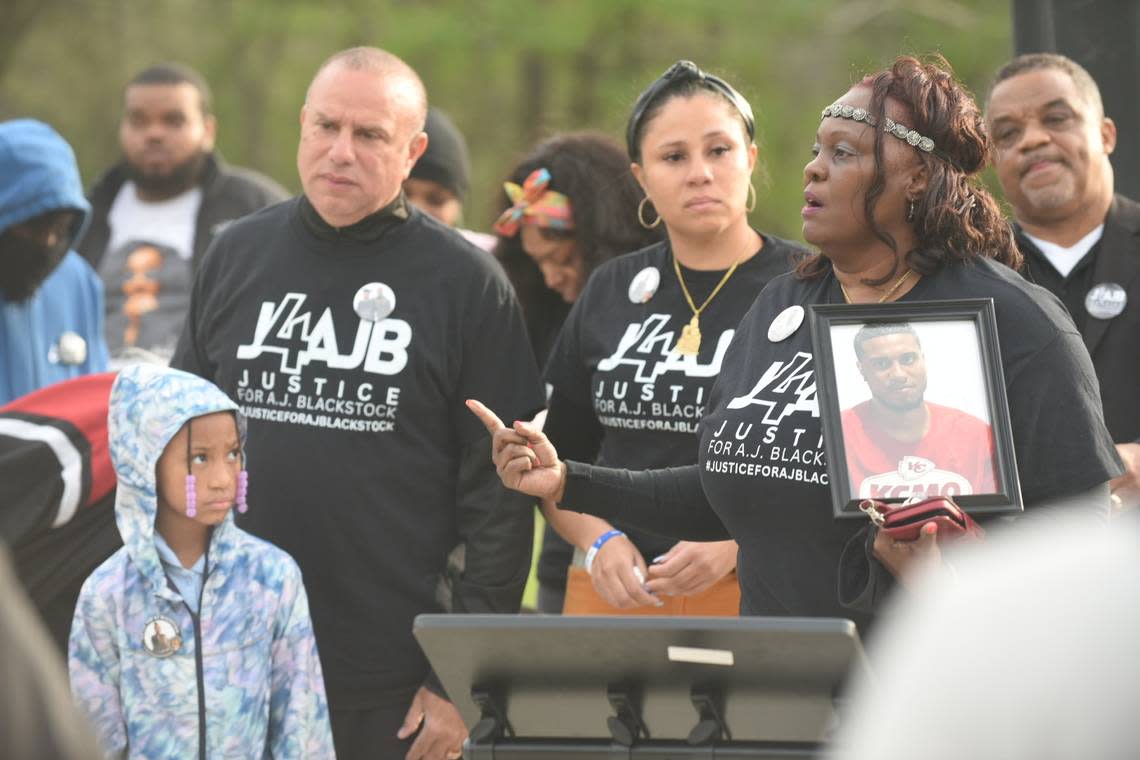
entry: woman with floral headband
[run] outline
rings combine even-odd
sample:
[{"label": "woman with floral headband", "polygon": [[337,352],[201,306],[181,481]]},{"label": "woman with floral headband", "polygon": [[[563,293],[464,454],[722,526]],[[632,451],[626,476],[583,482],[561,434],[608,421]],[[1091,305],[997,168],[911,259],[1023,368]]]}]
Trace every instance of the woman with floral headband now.
[{"label": "woman with floral headband", "polygon": [[[696,430],[737,323],[769,279],[790,269],[795,246],[751,228],[747,217],[757,199],[750,180],[757,158],[753,113],[747,101],[727,83],[686,61],[677,63],[640,96],[629,123],[623,173],[629,177],[629,163],[642,190],[624,204],[625,223],[665,232],[665,240],[599,265],[577,298],[546,364],[545,379],[552,389],[545,432],[560,450],[575,458],[605,466],[638,469],[691,465],[695,460]],[[547,507],[549,522],[580,552],[569,573],[564,612],[591,614],[738,614],[740,594],[735,574],[737,547],[733,541],[705,543],[672,540],[655,534],[651,523],[639,529],[587,515],[555,510]],[[578,206],[569,204],[575,230],[580,223]]]},{"label": "woman with floral headband", "polygon": [[661,238],[659,230],[646,230],[635,220],[639,193],[623,150],[611,137],[595,132],[572,132],[558,135],[539,142],[508,174],[499,220],[493,225],[498,238],[493,252],[505,269],[519,298],[540,367],[545,361],[564,320],[594,269],[611,258],[647,246]]},{"label": "woman with floral headband", "polygon": [[931,65],[903,56],[888,69],[864,79],[824,110],[804,176],[804,238],[820,249],[789,275],[773,280],[742,320],[711,396],[699,433],[697,466],[635,473],[562,461],[546,437],[524,422],[507,429],[475,401],[470,404],[494,435],[493,454],[505,484],[571,508],[652,527],[679,538],[712,540],[734,537],[740,544],[739,572],[745,613],[865,618],[897,576],[905,580],[913,563],[939,558],[938,535],[924,532],[916,541],[893,542],[858,523],[833,519],[826,474],[810,337],[801,312],[809,304],[993,298],[1018,465],[1026,508],[1057,506],[1107,514],[1107,481],[1121,471],[1101,417],[1097,388],[1087,351],[1061,304],[1042,289],[1026,282],[1007,267],[1018,259],[1009,230],[991,196],[977,180],[991,149],[981,114],[971,96],[956,83],[943,60]]},{"label": "woman with floral headband", "polygon": [[[624,151],[611,137],[595,132],[576,132],[557,135],[538,143],[511,171],[505,184],[504,207],[495,228],[499,240],[493,251],[506,271],[518,295],[538,365],[543,367],[567,316],[595,268],[617,256],[643,248],[661,239],[660,228],[646,229],[637,222],[636,211],[640,196]],[[547,522],[536,572],[538,583],[538,611],[561,613],[574,549]],[[573,441],[559,439],[559,444],[577,459],[591,461],[597,453],[596,442],[576,449]]]}]

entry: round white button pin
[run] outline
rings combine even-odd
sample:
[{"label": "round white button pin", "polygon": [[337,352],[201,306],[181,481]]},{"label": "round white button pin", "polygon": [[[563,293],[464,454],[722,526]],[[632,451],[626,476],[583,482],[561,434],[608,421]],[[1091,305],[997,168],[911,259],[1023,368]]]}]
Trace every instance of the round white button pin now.
[{"label": "round white button pin", "polygon": [[655,294],[660,284],[660,271],[654,267],[646,267],[637,273],[630,283],[628,295],[631,302],[637,304],[647,303]]},{"label": "round white button pin", "polygon": [[79,365],[85,362],[87,358],[87,343],[83,337],[73,331],[66,331],[60,335],[57,348],[59,362],[66,365]]},{"label": "round white button pin", "polygon": [[361,287],[354,296],[353,307],[358,316],[366,321],[377,322],[384,319],[393,312],[396,302],[395,292],[387,285],[379,282],[372,282]]},{"label": "round white button pin", "polygon": [[1114,283],[1101,283],[1093,287],[1086,296],[1085,303],[1086,310],[1092,317],[1105,320],[1114,318],[1122,313],[1127,303],[1127,293],[1121,285]]},{"label": "round white button pin", "polygon": [[804,319],[805,311],[801,305],[793,305],[783,310],[770,324],[767,335],[770,342],[780,342],[787,338],[797,331]]}]

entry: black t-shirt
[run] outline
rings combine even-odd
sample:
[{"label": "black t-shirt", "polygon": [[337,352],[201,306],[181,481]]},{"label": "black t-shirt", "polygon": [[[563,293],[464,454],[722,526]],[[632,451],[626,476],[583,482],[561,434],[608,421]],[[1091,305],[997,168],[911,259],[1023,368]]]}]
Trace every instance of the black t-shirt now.
[{"label": "black t-shirt", "polygon": [[[672,351],[683,328],[693,316],[677,280],[670,247],[665,241],[605,263],[595,271],[565,322],[546,367],[545,380],[570,404],[551,404],[546,428],[556,446],[571,429],[597,425],[602,432],[597,450],[578,454],[610,468],[647,469],[691,464],[696,461],[696,431],[735,328],[764,286],[773,278],[788,271],[799,248],[786,241],[765,235],[762,249],[740,265],[700,315],[701,344],[698,357],[682,356]],[[681,267],[685,283],[695,303],[700,307],[728,270],[699,271]],[[620,524],[647,561],[669,549],[675,542]],[[647,301],[630,298],[631,283],[647,269],[655,270],[659,286]]]},{"label": "black t-shirt", "polygon": [[[248,455],[250,511],[239,520],[243,527],[288,551],[302,567],[330,699],[340,706],[382,703],[422,683],[428,666],[411,633],[415,614],[441,611],[434,592],[466,518],[460,506],[469,490],[460,473],[464,448],[479,447],[481,470],[495,479],[482,424],[463,406],[466,398],[478,398],[508,420],[527,418],[543,405],[542,387],[512,289],[493,259],[419,211],[378,214],[342,231],[326,226],[303,197],[282,203],[231,225],[208,252],[196,280],[188,324],[173,364],[211,379],[238,402],[249,421]],[[381,322],[369,322],[354,311],[354,298],[363,285],[380,282],[395,295],[395,309]]]},{"label": "black t-shirt", "polygon": [[[716,537],[696,516],[694,492],[703,491],[709,511],[741,546],[738,567],[744,613],[764,615],[836,616],[867,620],[839,603],[839,560],[845,545],[866,522],[833,518],[809,330],[806,321],[787,339],[773,343],[766,334],[774,318],[790,306],[844,302],[837,280],[831,274],[807,283],[787,274],[772,281],[741,322],[709,400],[709,410],[701,424],[698,466],[648,475],[571,466],[563,504],[606,517],[623,514],[640,525],[654,524],[672,530],[677,537]],[[934,275],[921,278],[901,302],[993,297],[1023,498],[1028,508],[1047,499],[1084,492],[1120,474],[1120,465],[1102,419],[1095,375],[1080,336],[1057,298],[998,263],[985,260],[950,264]]]}]

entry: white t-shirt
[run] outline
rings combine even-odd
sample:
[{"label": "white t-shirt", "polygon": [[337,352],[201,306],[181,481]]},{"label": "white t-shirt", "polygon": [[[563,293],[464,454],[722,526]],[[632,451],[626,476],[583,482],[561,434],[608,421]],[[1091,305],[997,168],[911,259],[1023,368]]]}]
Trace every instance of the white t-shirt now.
[{"label": "white t-shirt", "polygon": [[195,187],[177,196],[163,201],[148,202],[138,199],[136,184],[128,180],[119,191],[110,209],[108,217],[111,233],[107,251],[113,251],[130,242],[143,241],[171,248],[182,258],[188,260],[192,257],[195,234],[195,224],[202,197],[201,187]]},{"label": "white t-shirt", "polygon": [[1036,246],[1053,266],[1063,277],[1067,277],[1073,269],[1099,240],[1103,233],[1104,225],[1100,224],[1072,246],[1067,248],[1041,239],[1027,233],[1024,233]]},{"label": "white t-shirt", "polygon": [[488,252],[492,252],[499,238],[494,235],[466,229],[456,228],[456,231],[460,234],[467,240],[481,249]]}]

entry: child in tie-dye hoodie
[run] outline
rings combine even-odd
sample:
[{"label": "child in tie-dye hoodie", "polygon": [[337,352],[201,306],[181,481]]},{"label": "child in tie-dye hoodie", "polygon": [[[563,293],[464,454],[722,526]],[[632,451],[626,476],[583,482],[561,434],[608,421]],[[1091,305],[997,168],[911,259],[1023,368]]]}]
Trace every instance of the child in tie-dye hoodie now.
[{"label": "child in tie-dye hoodie", "polygon": [[112,757],[146,758],[332,758],[334,753],[322,675],[299,567],[285,552],[238,529],[230,508],[246,509],[247,483],[243,465],[244,419],[233,402],[208,381],[176,370],[142,365],[124,368],[112,387],[109,414],[110,450],[118,478],[115,511],[124,546],[89,576],[80,594],[70,635],[69,666],[73,694]]}]

